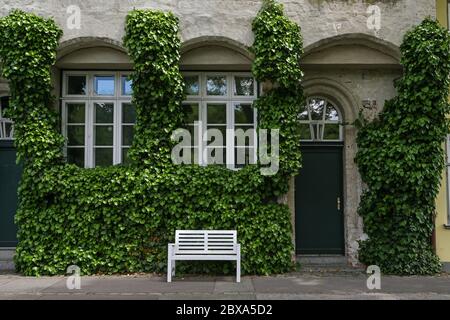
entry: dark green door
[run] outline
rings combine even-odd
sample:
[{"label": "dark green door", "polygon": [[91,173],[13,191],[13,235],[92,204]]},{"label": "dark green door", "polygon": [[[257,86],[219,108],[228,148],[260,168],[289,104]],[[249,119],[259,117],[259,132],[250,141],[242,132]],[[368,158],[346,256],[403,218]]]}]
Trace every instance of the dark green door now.
[{"label": "dark green door", "polygon": [[16,164],[16,152],[14,147],[12,141],[0,141],[0,247],[14,247],[17,243],[17,229],[14,223],[14,217],[16,212],[18,199],[17,196],[18,185],[22,170],[20,166]]},{"label": "dark green door", "polygon": [[296,250],[298,254],[344,254],[343,206],[342,187],[342,146],[326,145],[304,146],[302,149],[303,163],[303,167],[296,179],[295,191],[296,221]]}]

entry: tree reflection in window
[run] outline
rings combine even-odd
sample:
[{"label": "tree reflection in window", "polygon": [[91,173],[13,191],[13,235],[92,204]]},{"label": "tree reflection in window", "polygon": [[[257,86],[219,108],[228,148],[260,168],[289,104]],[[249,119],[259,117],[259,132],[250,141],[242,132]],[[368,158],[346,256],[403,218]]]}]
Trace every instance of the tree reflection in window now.
[{"label": "tree reflection in window", "polygon": [[301,113],[299,114],[301,139],[304,141],[343,141],[342,132],[342,126],[340,113],[336,107],[326,99],[316,97],[312,97],[307,99],[306,105]]}]

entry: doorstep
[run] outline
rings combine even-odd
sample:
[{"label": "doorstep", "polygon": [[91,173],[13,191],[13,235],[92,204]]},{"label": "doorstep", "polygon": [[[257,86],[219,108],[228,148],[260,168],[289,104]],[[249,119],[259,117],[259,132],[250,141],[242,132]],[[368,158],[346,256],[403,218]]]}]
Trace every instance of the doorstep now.
[{"label": "doorstep", "polygon": [[298,268],[298,272],[303,273],[341,273],[358,274],[365,271],[361,266],[355,267],[349,264],[346,256],[340,255],[296,255],[296,261],[299,266]]},{"label": "doorstep", "polygon": [[15,248],[16,247],[0,247],[0,271],[11,271],[15,270],[14,262]]}]

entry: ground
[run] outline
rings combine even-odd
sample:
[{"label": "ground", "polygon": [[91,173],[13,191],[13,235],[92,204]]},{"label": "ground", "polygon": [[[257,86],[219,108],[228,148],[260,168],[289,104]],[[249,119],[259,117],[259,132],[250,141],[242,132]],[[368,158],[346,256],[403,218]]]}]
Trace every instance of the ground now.
[{"label": "ground", "polygon": [[235,277],[178,277],[171,283],[166,283],[165,277],[153,275],[107,276],[99,276],[81,277],[81,288],[77,290],[69,290],[66,285],[67,277],[42,277],[38,278],[26,277],[13,274],[0,274],[0,300],[19,300],[23,299],[40,300],[56,299],[69,300],[91,299],[96,300],[124,299],[165,300],[195,300],[209,299],[232,300],[270,300],[274,299],[307,300],[341,299],[350,300],[398,300],[411,299],[450,300],[450,275],[442,275],[431,277],[405,277],[381,276],[381,290],[369,290],[366,285],[368,276],[362,272],[344,273],[307,273],[303,272],[279,276],[262,277],[256,276],[245,276],[239,284],[235,283]]}]

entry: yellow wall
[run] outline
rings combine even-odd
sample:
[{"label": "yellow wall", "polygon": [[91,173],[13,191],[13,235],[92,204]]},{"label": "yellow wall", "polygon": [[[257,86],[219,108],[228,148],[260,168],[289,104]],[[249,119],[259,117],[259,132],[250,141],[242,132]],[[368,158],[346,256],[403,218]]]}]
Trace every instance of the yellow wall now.
[{"label": "yellow wall", "polygon": [[[436,250],[438,255],[443,262],[450,263],[450,231],[443,226],[449,223],[448,218],[448,211],[447,204],[448,206],[447,195],[447,179],[446,174],[444,171],[440,191],[437,198],[437,206],[436,229]],[[447,0],[436,0],[437,14],[437,18],[442,25],[446,27],[448,26],[447,20],[448,22]],[[445,269],[448,269],[448,264]]]},{"label": "yellow wall", "polygon": [[447,0],[436,0],[437,16],[438,21],[444,26],[447,27],[447,13],[448,15],[447,6]]}]

